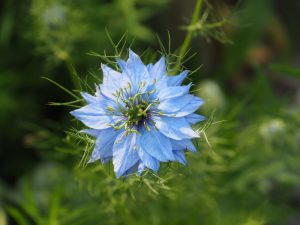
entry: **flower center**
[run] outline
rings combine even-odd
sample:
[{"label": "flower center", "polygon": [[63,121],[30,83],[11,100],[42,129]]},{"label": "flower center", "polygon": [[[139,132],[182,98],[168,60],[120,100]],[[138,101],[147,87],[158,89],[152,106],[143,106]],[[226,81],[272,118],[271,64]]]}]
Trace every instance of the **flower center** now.
[{"label": "flower center", "polygon": [[144,127],[148,130],[150,130],[149,126],[154,122],[151,119],[151,115],[156,115],[157,111],[154,106],[159,103],[157,99],[153,100],[151,97],[155,90],[141,92],[140,90],[134,95],[131,94],[130,85],[128,88],[124,88],[116,92],[115,97],[116,95],[116,103],[118,107],[118,113],[109,108],[106,108],[111,112],[116,115],[121,116],[122,119],[118,121],[111,126],[116,130],[120,130],[118,129],[124,128],[127,134],[134,132],[139,132],[142,127]]},{"label": "flower center", "polygon": [[126,107],[122,107],[120,111],[124,118],[123,121],[124,127],[127,133],[136,132],[143,126],[148,129],[149,129],[148,124],[151,120],[150,118],[151,112],[151,107],[154,103],[152,102],[150,103],[143,99],[146,97],[144,95],[146,94],[144,94],[139,93],[132,97],[131,96],[126,99],[122,99]]},{"label": "flower center", "polygon": [[146,119],[147,119],[147,113],[148,109],[149,109],[147,104],[143,103],[142,104],[134,105],[130,106],[127,111],[124,111],[124,115],[127,117],[128,123],[134,125],[138,125],[138,124]]}]

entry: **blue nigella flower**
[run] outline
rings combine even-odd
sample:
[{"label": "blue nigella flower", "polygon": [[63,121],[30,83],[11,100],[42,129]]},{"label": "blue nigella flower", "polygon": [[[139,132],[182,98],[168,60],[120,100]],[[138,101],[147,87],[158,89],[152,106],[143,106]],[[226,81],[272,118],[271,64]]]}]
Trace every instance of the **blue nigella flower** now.
[{"label": "blue nigella flower", "polygon": [[194,113],[203,103],[203,100],[193,95],[189,94],[190,84],[183,86],[181,84],[189,72],[185,70],[176,76],[171,76],[167,75],[164,56],[154,64],[144,65],[140,58],[133,51],[129,50],[129,58],[126,62],[118,58],[117,62],[121,72],[116,71],[105,65],[102,65],[103,77],[103,83],[99,85],[94,96],[87,93],[81,93],[87,104],[87,105],[70,113],[91,129],[84,130],[85,133],[96,137],[95,146],[89,162],[100,160],[105,163],[112,159],[116,177],[125,176],[128,174],[138,171],[139,174],[147,168],[155,171],[159,170],[160,162],[177,161],[186,165],[185,152],[187,149],[195,153],[196,149],[191,140],[200,136],[190,126],[206,118]]}]

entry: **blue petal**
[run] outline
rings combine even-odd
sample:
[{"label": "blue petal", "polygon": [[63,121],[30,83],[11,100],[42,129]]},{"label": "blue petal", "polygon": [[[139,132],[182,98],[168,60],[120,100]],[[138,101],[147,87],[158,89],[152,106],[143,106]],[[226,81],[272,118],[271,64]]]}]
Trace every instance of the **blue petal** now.
[{"label": "blue petal", "polygon": [[158,128],[161,133],[170,138],[175,140],[179,140],[195,138],[199,137],[199,135],[192,129],[187,121],[182,117],[162,117],[155,116],[153,119],[157,128]]},{"label": "blue petal", "polygon": [[108,85],[118,85],[118,83],[110,83],[113,81],[120,80],[122,78],[122,74],[116,71],[104,64],[101,64],[101,68],[103,72],[103,84]]},{"label": "blue petal", "polygon": [[98,101],[101,100],[101,98],[91,95],[85,92],[81,92],[81,95],[85,101],[89,104],[100,102]]},{"label": "blue petal", "polygon": [[188,71],[186,70],[182,72],[179,75],[175,76],[168,76],[168,80],[167,82],[169,86],[176,86],[181,85],[183,81],[186,77],[188,73]]},{"label": "blue petal", "polygon": [[146,68],[144,64],[138,55],[130,49],[129,50],[129,57],[127,63],[127,64],[136,65],[137,67],[141,67],[140,69],[144,70],[142,69]]},{"label": "blue petal", "polygon": [[125,177],[129,177],[127,176],[134,174],[137,170],[138,172],[139,162],[137,162],[137,163],[126,171],[123,175]]},{"label": "blue petal", "polygon": [[175,151],[182,150],[189,150],[193,152],[196,152],[197,151],[194,145],[191,140],[192,139],[186,139],[182,140],[179,140],[181,141],[175,140],[171,140],[172,145],[172,149]]},{"label": "blue petal", "polygon": [[118,59],[117,58],[117,62],[122,71],[122,74],[126,76],[130,81],[132,93],[133,95],[136,94],[139,89],[141,80],[142,81],[147,81],[149,78],[148,68],[145,66],[137,54],[136,54],[131,50],[129,50],[129,57],[126,63],[124,60]]},{"label": "blue petal", "polygon": [[177,112],[175,112],[176,116],[176,117],[180,117],[188,115],[195,112],[200,106],[204,104],[204,100],[195,96],[193,96],[192,100],[186,105],[183,107]]},{"label": "blue petal", "polygon": [[158,97],[160,101],[168,99],[173,98],[179,97],[188,93],[190,88],[192,84],[190,83],[189,85],[183,86],[166,87],[158,90],[157,93],[157,97]]},{"label": "blue petal", "polygon": [[100,90],[100,85],[96,85],[96,89],[95,96],[98,97],[100,98],[98,99],[102,99],[103,97]]},{"label": "blue petal", "polygon": [[[145,149],[143,149],[140,145],[137,149],[138,154],[144,166],[152,170],[157,172],[159,169],[159,161],[146,152]],[[141,170],[141,168],[138,169]]]},{"label": "blue petal", "polygon": [[150,128],[152,129],[149,131],[145,130],[142,134],[140,141],[141,149],[160,161],[165,162],[169,160],[174,160],[173,152],[172,151],[172,147],[171,143],[169,139],[154,128]]},{"label": "blue petal", "polygon": [[101,103],[100,102],[96,104],[90,104],[86,106],[71,112],[70,113],[75,117],[82,122],[87,126],[94,129],[104,129],[109,128],[111,124],[115,123],[119,118],[118,116],[114,116],[108,115],[105,109]]},{"label": "blue petal", "polygon": [[87,134],[91,136],[96,137],[101,133],[101,130],[91,129],[85,129],[80,131],[80,132]]},{"label": "blue petal", "polygon": [[71,112],[76,114],[78,113],[86,115],[105,115],[109,112],[106,109],[106,103],[104,102],[96,102],[98,103],[89,104],[81,108],[77,109]]},{"label": "blue petal", "polygon": [[120,68],[122,72],[126,70],[126,62],[125,61],[121,59],[118,59],[116,60],[118,65]]},{"label": "blue petal", "polygon": [[90,159],[89,162],[90,163],[95,161],[101,159],[102,163],[105,163],[112,158],[113,153],[112,149],[116,138],[120,133],[120,131],[116,131],[112,128],[110,128],[103,130],[99,131],[98,135],[96,140],[94,149]]},{"label": "blue petal", "polygon": [[174,98],[166,99],[162,100],[158,106],[157,108],[167,115],[178,117],[182,117],[190,114],[196,111],[204,102],[202,99],[197,97],[193,95],[186,94],[186,95]]},{"label": "blue petal", "polygon": [[185,106],[192,102],[194,98],[194,96],[187,94],[186,95],[175,98],[166,99],[161,101],[157,108],[163,112],[163,113],[170,114],[174,114],[174,113],[179,111]]},{"label": "blue petal", "polygon": [[126,136],[125,132],[119,134],[116,139],[113,146],[113,160],[114,170],[116,174],[117,179],[121,176],[128,170],[138,162],[139,158],[136,149],[136,133],[132,133]]},{"label": "blue petal", "polygon": [[162,77],[166,76],[166,69],[165,58],[163,57],[161,57],[159,61],[153,65],[149,71],[150,76],[153,81],[155,79],[158,83],[159,81]]},{"label": "blue petal", "polygon": [[150,71],[153,66],[153,64],[151,63],[146,66],[148,71],[149,73]]},{"label": "blue petal", "polygon": [[140,162],[138,168],[138,175],[141,175],[143,171],[147,168],[143,162]]},{"label": "blue petal", "polygon": [[191,113],[193,114],[190,114],[186,116],[185,117],[186,120],[191,124],[195,124],[206,119],[207,118],[203,116],[195,113]]},{"label": "blue petal", "polygon": [[100,92],[105,96],[109,98],[114,100],[116,98],[115,95],[116,91],[120,90],[121,88],[127,86],[130,81],[127,76],[118,72],[103,64],[100,66],[102,67],[103,75],[103,84],[100,85]]},{"label": "blue petal", "polygon": [[184,151],[175,151],[174,153],[176,161],[177,161],[184,165],[187,165],[187,162],[185,156]]},{"label": "blue petal", "polygon": [[131,79],[133,88],[136,88],[135,92],[137,90],[139,86],[141,81],[144,79],[149,79],[149,76],[147,68],[143,63],[137,54],[135,54],[130,48],[129,51],[129,59],[128,59],[126,67],[128,75],[130,78]]}]

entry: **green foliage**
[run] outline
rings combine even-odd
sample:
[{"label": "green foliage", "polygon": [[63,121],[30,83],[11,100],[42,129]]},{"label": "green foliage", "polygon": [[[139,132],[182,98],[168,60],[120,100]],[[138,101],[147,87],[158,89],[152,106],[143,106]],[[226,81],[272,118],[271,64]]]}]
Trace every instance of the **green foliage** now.
[{"label": "green foliage", "polygon": [[300,69],[298,68],[294,68],[293,66],[281,64],[274,64],[270,66],[270,69],[274,71],[282,74],[287,75],[298,77],[300,77]]},{"label": "green foliage", "polygon": [[78,65],[80,62],[76,55],[82,54],[82,49],[86,52],[92,50],[98,50],[100,46],[107,44],[107,39],[103,28],[106,27],[113,32],[113,37],[118,37],[126,31],[139,40],[148,42],[154,39],[153,33],[150,29],[142,24],[142,22],[152,16],[156,9],[166,4],[168,0],[160,1],[151,1],[121,0],[107,1],[103,0],[99,1],[91,0],[86,1],[80,0],[72,1],[48,0],[33,0],[30,8],[31,17],[29,23],[32,28],[25,35],[30,39],[36,41],[37,52],[46,56],[49,61],[73,61]]},{"label": "green foliage", "polygon": [[260,41],[266,31],[266,28],[270,22],[271,18],[272,10],[271,0],[261,1],[255,0],[253,1],[249,0],[245,0],[247,1],[242,1],[245,8],[241,13],[235,15],[236,19],[239,24],[235,30],[230,38],[234,40],[234,45],[227,45],[222,58],[226,61],[223,63],[224,67],[221,67],[220,73],[224,74],[224,78],[231,76],[233,71],[240,67],[244,63],[243,61],[248,52],[249,48],[253,47],[256,43]]},{"label": "green foliage", "polygon": [[[196,21],[188,26],[184,27],[187,31],[194,31],[192,32],[196,34],[194,35],[199,35],[206,39],[206,41],[210,42],[212,38],[222,43],[232,44],[232,42],[227,36],[224,30],[225,30],[224,27],[230,23],[232,23],[233,18],[232,20],[233,15],[227,15],[222,18],[224,16],[218,15],[216,14],[218,14],[216,9],[207,1],[205,1],[206,7],[206,9],[202,15],[201,18]],[[223,4],[220,5],[224,6]],[[236,11],[233,12],[236,13]]]},{"label": "green foliage", "polygon": [[[167,41],[160,37],[156,42],[154,33],[148,24],[150,19],[166,6],[168,1],[152,0],[114,0],[110,1],[82,0],[69,1],[63,0],[42,0],[22,1],[6,0],[1,10],[0,43],[1,53],[0,88],[0,122],[1,126],[0,145],[1,168],[0,191],[0,224],[77,225],[102,224],[172,224],[237,225],[292,224],[299,216],[300,158],[299,152],[300,126],[299,88],[298,84],[299,68],[291,64],[294,55],[280,55],[283,51],[275,44],[269,52],[277,57],[262,61],[248,54],[254,49],[271,43],[272,20],[281,18],[274,10],[273,1],[249,0],[241,1],[238,8],[215,1],[197,1],[190,23],[184,27],[187,34],[182,44],[174,52],[170,40],[180,41],[177,34],[168,33]],[[94,144],[94,138],[80,132],[82,125],[72,120],[68,113],[72,109],[83,104],[79,92],[83,90],[94,94],[95,83],[101,83],[101,72],[97,71],[101,61],[117,69],[115,57],[125,57],[129,45],[140,53],[146,62],[151,62],[163,54],[167,58],[169,74],[175,74],[183,68],[193,69],[187,80],[196,83],[193,93],[205,99],[206,105],[199,111],[207,117],[207,121],[194,126],[202,138],[194,141],[198,150],[197,154],[187,153],[189,165],[185,167],[176,163],[164,163],[158,175],[148,170],[140,177],[134,174],[122,179],[115,179],[112,164],[86,164]],[[278,84],[276,74],[290,86]],[[197,55],[192,52],[204,43],[205,45]],[[224,42],[233,41],[228,45],[217,45],[215,41]],[[290,46],[296,50],[297,43],[290,42]],[[196,69],[204,61],[204,65],[200,70]],[[212,42],[201,42],[201,37]],[[167,16],[172,18],[178,13]],[[288,10],[293,8],[287,4]],[[298,38],[290,37],[290,41]]]}]

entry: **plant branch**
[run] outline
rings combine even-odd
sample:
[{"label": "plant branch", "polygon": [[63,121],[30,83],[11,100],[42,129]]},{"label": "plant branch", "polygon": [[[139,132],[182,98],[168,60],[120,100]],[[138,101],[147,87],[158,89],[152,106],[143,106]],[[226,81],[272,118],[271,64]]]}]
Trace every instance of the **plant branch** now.
[{"label": "plant branch", "polygon": [[[175,70],[176,72],[179,68],[183,58],[187,51],[193,36],[195,30],[191,29],[189,30],[188,30],[187,34],[181,46],[176,64]],[[191,22],[189,26],[194,26],[197,24],[202,7],[203,3],[203,0],[197,0],[193,14]]]}]

